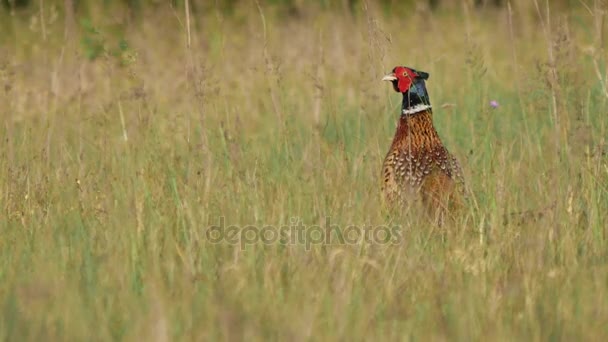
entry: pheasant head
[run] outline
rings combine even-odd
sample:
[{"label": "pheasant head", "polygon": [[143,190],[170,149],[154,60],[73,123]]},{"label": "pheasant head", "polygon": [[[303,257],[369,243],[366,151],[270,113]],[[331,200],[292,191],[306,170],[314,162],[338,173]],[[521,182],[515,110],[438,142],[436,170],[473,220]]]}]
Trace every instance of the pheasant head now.
[{"label": "pheasant head", "polygon": [[430,99],[426,87],[425,82],[429,77],[428,73],[403,66],[398,66],[393,69],[391,73],[385,76],[382,80],[391,82],[395,91],[403,94],[402,114],[413,114],[430,108]]}]

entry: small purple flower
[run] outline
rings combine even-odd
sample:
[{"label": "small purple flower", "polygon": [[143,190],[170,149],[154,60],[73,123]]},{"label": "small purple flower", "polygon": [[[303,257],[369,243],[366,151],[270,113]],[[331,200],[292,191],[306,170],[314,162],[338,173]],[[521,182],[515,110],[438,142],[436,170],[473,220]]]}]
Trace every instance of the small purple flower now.
[{"label": "small purple flower", "polygon": [[495,100],[491,100],[493,101],[490,101],[490,106],[493,108],[497,108],[499,107],[499,103]]}]

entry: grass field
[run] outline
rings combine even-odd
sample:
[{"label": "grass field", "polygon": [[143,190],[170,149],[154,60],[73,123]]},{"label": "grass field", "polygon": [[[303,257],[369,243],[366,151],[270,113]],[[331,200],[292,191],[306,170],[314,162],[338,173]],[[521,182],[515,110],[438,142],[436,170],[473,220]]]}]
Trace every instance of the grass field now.
[{"label": "grass field", "polygon": [[[521,1],[502,8],[477,9],[466,5],[447,5],[432,11],[424,7],[358,3],[352,12],[310,5],[289,12],[276,5],[240,2],[229,11],[209,4],[187,12],[183,5],[172,7],[161,2],[133,14],[118,5],[80,7],[75,16],[65,15],[63,4],[41,1],[15,13],[0,8],[0,114],[2,118],[0,160],[0,335],[3,340],[358,340],[608,340],[608,95],[606,6],[592,0],[547,8],[545,1]],[[380,197],[380,167],[394,133],[402,97],[380,78],[396,65],[405,65],[431,73],[427,84],[440,137],[461,162],[471,195],[469,208],[452,224],[438,229],[414,215],[388,213]],[[240,228],[289,225],[301,221],[309,241],[330,222],[342,233],[351,225],[398,228],[399,244],[364,241],[353,243],[234,243],[210,241],[209,228],[221,222]],[[523,220],[504,220],[505,214],[534,211]]]}]

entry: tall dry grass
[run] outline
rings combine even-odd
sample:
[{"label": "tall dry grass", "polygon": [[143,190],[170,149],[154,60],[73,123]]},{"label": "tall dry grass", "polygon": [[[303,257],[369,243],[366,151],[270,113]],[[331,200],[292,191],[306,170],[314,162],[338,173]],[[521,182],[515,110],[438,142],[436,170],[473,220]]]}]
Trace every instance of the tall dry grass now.
[{"label": "tall dry grass", "polygon": [[[448,3],[444,7],[381,5],[369,2],[357,3],[354,12],[303,5],[295,12],[261,2],[237,3],[230,13],[217,6],[197,8],[159,4],[134,15],[116,3],[107,7],[84,2],[77,12],[65,15],[62,4],[41,1],[42,8],[0,14],[0,113],[3,119],[0,161],[0,336],[9,340],[140,339],[386,339],[605,340],[608,336],[608,225],[607,98],[605,6],[600,1],[550,7],[546,1],[515,1],[502,8],[477,9],[470,3]],[[470,209],[449,230],[433,227],[411,215],[390,216],[381,205],[379,190],[380,165],[393,135],[401,98],[379,79],[395,65],[407,65],[431,73],[428,85],[438,131],[449,149],[461,160],[471,192]],[[350,225],[399,226],[403,239],[398,246],[364,243],[321,245],[259,243],[245,246],[210,243],[205,232],[222,217],[228,225],[285,225],[297,218],[307,225],[325,225],[328,219],[343,232]],[[504,215],[530,210],[535,214],[504,223]]]}]

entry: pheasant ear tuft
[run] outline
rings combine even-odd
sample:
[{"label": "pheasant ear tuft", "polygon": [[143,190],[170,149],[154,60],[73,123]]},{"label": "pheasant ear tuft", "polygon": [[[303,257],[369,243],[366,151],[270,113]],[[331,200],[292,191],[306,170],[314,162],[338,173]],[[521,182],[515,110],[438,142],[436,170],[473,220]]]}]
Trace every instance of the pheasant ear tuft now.
[{"label": "pheasant ear tuft", "polygon": [[422,80],[426,80],[428,79],[430,75],[428,73],[421,71],[417,71],[417,75],[418,77],[424,79]]}]

